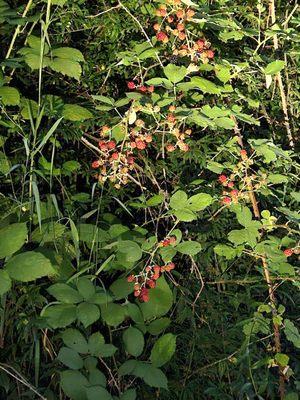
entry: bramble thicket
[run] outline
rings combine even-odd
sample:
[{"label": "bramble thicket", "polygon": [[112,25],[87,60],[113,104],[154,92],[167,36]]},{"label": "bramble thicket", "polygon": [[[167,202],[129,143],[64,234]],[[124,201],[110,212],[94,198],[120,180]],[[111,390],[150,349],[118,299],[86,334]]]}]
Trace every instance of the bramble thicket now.
[{"label": "bramble thicket", "polygon": [[0,399],[93,400],[224,400],[229,399],[298,400],[300,391],[300,348],[299,203],[300,199],[298,151],[300,104],[299,64],[300,48],[300,15],[297,1],[291,0],[163,0],[159,1],[129,0],[103,1],[89,0],[0,0],[1,69],[0,74],[0,205]]}]

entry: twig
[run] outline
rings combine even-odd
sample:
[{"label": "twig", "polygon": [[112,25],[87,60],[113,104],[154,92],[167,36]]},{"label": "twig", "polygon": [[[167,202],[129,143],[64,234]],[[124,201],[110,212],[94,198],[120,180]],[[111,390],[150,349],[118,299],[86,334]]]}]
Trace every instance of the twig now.
[{"label": "twig", "polygon": [[[40,394],[32,385],[28,382],[12,367],[8,365],[0,363],[0,369],[2,370],[22,384],[27,387],[33,392],[40,398],[44,400],[48,400]],[[15,373],[10,372],[9,369],[10,369]]]},{"label": "twig", "polygon": [[121,5],[119,4],[117,5],[112,7],[95,15],[90,15],[85,17],[88,18],[94,18],[99,17],[99,16],[109,12],[115,9],[117,9],[121,7]]},{"label": "twig", "polygon": [[[287,104],[287,100],[282,79],[281,72],[279,71],[276,75],[276,80],[277,80],[281,98],[282,108],[284,115],[284,122],[286,129],[290,147],[294,149],[294,142],[291,128],[290,124]],[[271,19],[272,24],[273,26],[276,22],[275,0],[270,0],[269,5],[269,12]],[[274,50],[277,51],[279,47],[278,37],[277,34],[274,34],[273,39]],[[288,18],[285,22],[286,27],[288,22]],[[294,9],[291,14],[292,16],[292,13],[296,11]]]}]

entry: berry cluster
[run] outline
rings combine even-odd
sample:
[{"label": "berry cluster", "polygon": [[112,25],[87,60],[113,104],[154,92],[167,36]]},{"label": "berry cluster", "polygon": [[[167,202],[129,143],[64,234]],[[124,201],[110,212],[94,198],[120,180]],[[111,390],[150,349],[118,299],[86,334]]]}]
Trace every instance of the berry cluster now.
[{"label": "berry cluster", "polygon": [[[120,145],[110,138],[106,139],[103,138],[98,141],[98,146],[100,150],[100,157],[92,162],[92,169],[98,169],[98,173],[96,177],[100,183],[104,183],[107,180],[111,181],[117,189],[128,182],[128,174],[134,167],[134,159],[131,147],[125,141]],[[108,126],[102,127],[100,135],[103,137],[110,134],[111,130]]]},{"label": "berry cluster", "polygon": [[159,22],[155,23],[153,27],[156,32],[156,37],[159,42],[168,43],[172,38],[173,55],[182,57],[189,56],[192,62],[198,62],[199,58],[203,63],[207,63],[209,60],[214,58],[214,51],[210,49],[210,43],[204,39],[194,39],[192,35],[187,28],[187,23],[193,20],[195,13],[195,11],[187,7],[179,0],[171,0],[166,4],[161,4],[156,11],[156,15],[162,19]]},{"label": "berry cluster", "polygon": [[156,23],[153,28],[157,32],[156,36],[157,40],[167,44],[172,34],[176,39],[177,38],[181,41],[185,40],[187,36],[186,34],[185,23],[191,20],[195,14],[195,12],[188,8],[184,8],[180,0],[171,0],[166,4],[161,4],[156,11],[156,16],[163,18],[160,23]]},{"label": "berry cluster", "polygon": [[[223,174],[219,175],[218,181],[224,188],[222,195],[221,203],[225,205],[236,204],[242,199],[246,200],[249,199],[249,190],[257,190],[266,185],[267,181],[267,176],[263,173],[260,177],[256,174],[249,174],[249,167],[253,164],[253,160],[248,157],[246,150],[242,149],[240,152],[241,159],[233,169],[231,174],[227,176]],[[239,189],[235,189],[236,183],[237,180],[239,184]]]},{"label": "berry cluster", "polygon": [[147,131],[145,127],[145,122],[141,119],[137,119],[135,122],[135,127],[133,127],[130,131],[130,145],[131,149],[142,150],[143,150],[151,143],[153,139],[152,134],[149,133],[150,130]]},{"label": "berry cluster", "polygon": [[166,272],[170,272],[175,268],[175,264],[172,262],[164,266],[152,265],[154,266],[147,266],[140,274],[136,275],[131,275],[127,278],[127,282],[134,283],[134,296],[138,298],[140,302],[148,302],[150,298],[149,290],[155,288],[157,279],[161,276],[161,273]]},{"label": "berry cluster", "polygon": [[159,243],[159,247],[167,247],[171,245],[175,245],[176,243],[176,237],[172,236],[173,237],[168,237],[164,239]]},{"label": "berry cluster", "polygon": [[[133,80],[128,82],[127,81],[127,85],[128,89],[133,90],[137,90],[143,93],[153,93],[154,91],[154,86],[152,85],[149,86],[143,85],[139,82],[136,82]],[[137,81],[137,79],[135,80]]]},{"label": "berry cluster", "polygon": [[293,256],[294,250],[290,248],[287,249],[286,249],[282,252],[287,256],[285,257],[290,257],[292,254]]},{"label": "berry cluster", "polygon": [[233,174],[228,178],[226,175],[223,174],[218,177],[218,181],[222,184],[222,186],[226,187],[229,189],[233,189],[229,191],[224,190],[222,194],[223,194],[222,201],[221,199],[222,204],[226,205],[230,205],[232,203],[237,204],[239,199],[239,197],[241,194],[238,189],[235,189],[234,186],[235,184],[233,180],[231,180],[235,178]]}]

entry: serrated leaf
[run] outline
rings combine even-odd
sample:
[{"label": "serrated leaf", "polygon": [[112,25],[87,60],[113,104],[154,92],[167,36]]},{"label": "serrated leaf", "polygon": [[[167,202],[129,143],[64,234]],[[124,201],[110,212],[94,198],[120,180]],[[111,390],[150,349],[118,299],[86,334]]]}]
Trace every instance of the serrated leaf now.
[{"label": "serrated leaf", "polygon": [[164,73],[170,82],[177,83],[181,81],[182,81],[187,74],[187,68],[183,66],[178,66],[174,64],[168,64],[167,66],[163,68]]},{"label": "serrated leaf", "polygon": [[62,73],[62,74],[72,78],[74,78],[79,81],[82,71],[81,64],[80,66],[79,62],[68,59],[59,58],[55,58],[49,63],[49,67],[56,72]]},{"label": "serrated leaf", "polygon": [[66,327],[75,321],[77,316],[76,313],[76,306],[71,304],[57,304],[59,305],[55,305],[49,306],[44,312],[42,317],[46,318],[48,323],[53,329]]},{"label": "serrated leaf", "polygon": [[83,360],[75,350],[66,347],[62,347],[59,352],[57,358],[58,360],[68,367],[75,370],[81,369],[83,366]]},{"label": "serrated leaf", "polygon": [[274,75],[281,71],[284,67],[285,66],[285,62],[281,60],[277,60],[268,64],[264,70],[264,73],[267,75]]},{"label": "serrated leaf", "polygon": [[113,282],[109,289],[114,295],[116,299],[116,300],[121,299],[126,297],[131,293],[133,292],[133,284],[128,282],[127,281],[124,277]]},{"label": "serrated leaf", "polygon": [[106,389],[101,386],[91,386],[93,387],[88,387],[86,390],[87,400],[113,400],[112,396],[110,394]]},{"label": "serrated leaf", "polygon": [[188,209],[192,211],[199,211],[203,210],[212,203],[213,200],[211,195],[204,193],[199,193],[189,198],[187,204]]},{"label": "serrated leaf", "polygon": [[61,58],[62,59],[67,59],[75,61],[84,61],[84,59],[83,55],[80,50],[76,49],[77,48],[65,47],[62,47],[52,50],[52,56]]},{"label": "serrated leaf", "polygon": [[176,210],[180,209],[184,209],[186,207],[188,198],[187,194],[183,191],[180,190],[171,196],[170,201],[170,207]]},{"label": "serrated leaf", "polygon": [[121,305],[113,303],[108,303],[110,304],[105,304],[101,305],[101,312],[102,318],[108,325],[113,326],[117,326],[121,324],[124,320],[125,318],[125,309]]},{"label": "serrated leaf", "polygon": [[88,300],[94,296],[95,294],[95,288],[93,284],[89,278],[85,277],[80,277],[82,278],[79,278],[76,285],[77,285],[77,289],[78,291],[84,299],[84,300]]},{"label": "serrated leaf", "polygon": [[105,343],[104,336],[99,332],[95,332],[89,337],[88,342],[88,348],[90,353],[94,356],[98,357],[100,353],[100,351],[102,347]]},{"label": "serrated leaf", "polygon": [[77,307],[77,317],[78,319],[84,326],[86,328],[98,320],[99,320],[100,316],[100,310],[98,306],[94,304],[86,303],[88,302],[82,302],[84,303],[80,303]]},{"label": "serrated leaf", "polygon": [[296,348],[300,348],[300,334],[298,329],[293,322],[288,319],[285,319],[284,322],[284,332],[288,340],[293,343],[293,344]]},{"label": "serrated leaf", "polygon": [[63,114],[64,118],[70,121],[83,121],[87,119],[89,119],[93,117],[93,115],[90,111],[83,107],[76,104],[65,104],[63,111]]},{"label": "serrated leaf", "polygon": [[204,93],[215,94],[219,94],[221,93],[221,89],[214,83],[204,78],[200,77],[193,77],[190,82],[194,87],[199,89]]},{"label": "serrated leaf", "polygon": [[61,386],[65,394],[73,400],[86,400],[86,389],[89,385],[87,378],[81,373],[78,371],[69,370],[61,372]]},{"label": "serrated leaf", "polygon": [[0,270],[0,296],[4,295],[4,294],[10,290],[11,286],[12,283],[10,278],[8,274],[5,270]]},{"label": "serrated leaf", "polygon": [[201,251],[202,247],[201,244],[195,241],[186,241],[177,245],[175,248],[177,251],[183,254],[190,255],[192,256],[197,254]]},{"label": "serrated leaf", "polygon": [[170,309],[172,305],[173,301],[173,296],[171,290],[164,277],[162,276],[157,280],[157,284],[155,288],[151,289],[150,298],[149,302],[139,304],[143,314],[145,320],[149,320],[155,317],[159,317],[165,315]]},{"label": "serrated leaf", "polygon": [[57,283],[55,284],[50,286],[47,290],[49,294],[50,294],[58,300],[64,303],[71,304],[75,304],[80,302],[84,299],[83,298],[77,290],[68,285],[64,283]]},{"label": "serrated leaf", "polygon": [[175,352],[176,346],[176,336],[170,333],[168,333],[158,339],[155,343],[152,349],[150,359],[152,363],[155,367],[160,367],[169,361],[172,357]]},{"label": "serrated leaf", "polygon": [[12,257],[6,264],[5,268],[11,278],[22,282],[26,282],[35,280],[44,276],[55,275],[55,270],[52,265],[50,260],[41,253],[32,251],[27,251]]},{"label": "serrated leaf", "polygon": [[142,354],[144,347],[144,337],[142,333],[139,329],[132,327],[127,328],[123,333],[123,341],[125,346],[125,350],[131,355],[135,357],[137,357]]},{"label": "serrated leaf", "polygon": [[16,224],[11,224],[1,229],[0,230],[0,258],[4,258],[13,254],[19,250],[24,244],[26,240],[27,236],[27,230],[26,223],[14,223]]},{"label": "serrated leaf", "polygon": [[88,345],[86,340],[80,331],[76,329],[70,328],[65,330],[62,334],[62,339],[65,345],[74,350],[78,352],[83,354],[88,353]]},{"label": "serrated leaf", "polygon": [[169,326],[171,322],[170,318],[165,317],[152,321],[147,327],[147,331],[152,335],[158,335],[163,331]]},{"label": "serrated leaf", "polygon": [[4,86],[0,87],[0,99],[4,105],[9,105],[14,106],[19,104],[20,102],[20,96],[19,91],[15,88],[7,86]]}]

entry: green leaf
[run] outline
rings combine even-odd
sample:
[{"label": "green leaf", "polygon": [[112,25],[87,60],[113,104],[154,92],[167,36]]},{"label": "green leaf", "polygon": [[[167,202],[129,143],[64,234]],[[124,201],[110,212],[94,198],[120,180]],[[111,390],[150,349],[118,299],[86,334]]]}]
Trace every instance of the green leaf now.
[{"label": "green leaf", "polygon": [[93,116],[91,112],[85,108],[76,104],[65,104],[63,111],[63,114],[64,118],[70,121],[84,121],[84,120],[92,118]]},{"label": "green leaf", "polygon": [[118,372],[120,376],[122,376],[132,374],[132,373],[136,367],[136,366],[140,363],[136,360],[130,359],[132,360],[125,361],[119,368]]},{"label": "green leaf", "polygon": [[164,73],[169,80],[170,81],[174,83],[178,83],[178,82],[182,81],[187,74],[187,68],[183,66],[179,66],[172,64],[168,64],[167,66],[163,68]]},{"label": "green leaf", "polygon": [[0,258],[4,258],[13,254],[19,250],[24,244],[26,240],[27,236],[27,230],[26,223],[17,223],[6,226],[0,230]]},{"label": "green leaf", "polygon": [[6,264],[5,268],[11,278],[20,281],[25,282],[32,281],[41,277],[46,276],[55,275],[55,270],[52,265],[49,259],[39,252],[29,251],[17,255],[12,257]]},{"label": "green leaf", "polygon": [[203,210],[212,203],[213,200],[211,195],[204,193],[200,193],[193,196],[192,196],[188,199],[187,206],[191,211],[199,211]]},{"label": "green leaf", "polygon": [[287,366],[289,361],[289,357],[285,354],[281,353],[277,353],[275,356],[275,359],[277,363],[278,364],[283,367]]},{"label": "green leaf", "polygon": [[159,195],[155,195],[150,198],[146,201],[146,205],[149,206],[155,206],[159,205],[163,202],[164,198],[165,197],[161,194],[157,194]]},{"label": "green leaf", "polygon": [[185,208],[187,205],[188,198],[187,194],[183,191],[180,190],[178,191],[170,197],[170,207],[176,210],[180,209],[180,210]]},{"label": "green leaf", "polygon": [[202,249],[201,244],[195,241],[186,241],[179,244],[175,247],[176,250],[183,254],[190,255],[192,256],[198,254],[201,250]]},{"label": "green leaf", "polygon": [[215,68],[217,78],[222,82],[225,83],[229,81],[231,77],[231,71],[230,67],[220,65],[216,65]]},{"label": "green leaf", "polygon": [[114,295],[117,301],[118,300],[126,297],[131,293],[132,293],[134,288],[132,283],[127,282],[127,281],[124,277],[113,282],[109,289]]},{"label": "green leaf", "polygon": [[70,286],[66,284],[62,283],[56,283],[48,288],[47,290],[49,294],[50,294],[58,300],[64,303],[72,304],[82,302],[83,298],[78,291],[74,289]]},{"label": "green leaf", "polygon": [[285,62],[281,60],[277,60],[268,64],[264,70],[264,73],[267,75],[274,75],[281,71],[284,67],[285,66]]},{"label": "green leaf", "polygon": [[[28,51],[24,54],[28,54],[30,52],[39,56],[40,56],[41,48],[41,38],[34,35],[30,35],[27,39],[27,43],[29,46],[22,49],[21,50],[26,50]],[[46,54],[49,52],[49,47],[47,43],[44,43],[44,49],[43,53]],[[21,51],[19,53],[23,54]]]},{"label": "green leaf", "polygon": [[75,172],[79,170],[81,166],[80,163],[74,160],[70,160],[72,161],[67,161],[63,163],[63,169],[69,172]]},{"label": "green leaf", "polygon": [[62,74],[72,78],[74,78],[79,81],[82,71],[81,65],[76,61],[75,61],[68,59],[59,58],[55,58],[49,63],[49,67],[56,72],[62,73]]},{"label": "green leaf", "polygon": [[227,260],[233,259],[237,254],[235,249],[227,245],[223,244],[219,244],[214,247],[214,252],[220,256],[224,256]]},{"label": "green leaf", "polygon": [[236,214],[238,222],[245,227],[247,227],[252,224],[252,214],[251,210],[247,207],[239,207],[235,209],[236,213]]},{"label": "green leaf", "polygon": [[145,383],[152,387],[168,389],[168,382],[165,374],[159,369],[153,366],[149,365],[147,365],[146,373],[143,377]]},{"label": "green leaf", "polygon": [[40,53],[37,54],[33,52],[28,52],[25,56],[24,58],[26,63],[31,69],[32,70],[38,70],[38,69],[46,67],[50,65],[51,61],[48,57],[43,57],[43,59],[41,59],[41,57]]},{"label": "green leaf", "polygon": [[135,242],[127,240],[123,240],[125,241],[119,241],[117,247],[118,245],[118,250],[121,254],[122,252],[122,257],[125,261],[130,262],[134,262],[139,261],[142,256],[142,251],[139,245]]},{"label": "green leaf", "polygon": [[268,177],[268,182],[273,183],[271,184],[276,184],[287,183],[288,181],[288,177],[284,175],[280,174],[269,174]]},{"label": "green leaf", "polygon": [[300,334],[298,329],[294,324],[293,322],[288,319],[285,319],[284,322],[284,332],[288,340],[293,343],[293,344],[296,348],[300,348]]},{"label": "green leaf", "polygon": [[1,296],[10,290],[11,286],[11,280],[8,274],[5,270],[0,270],[0,296]]},{"label": "green leaf", "polygon": [[208,161],[207,165],[207,169],[208,169],[213,172],[219,174],[221,174],[224,168],[225,167],[221,164],[213,161]]},{"label": "green leaf", "polygon": [[88,345],[86,340],[82,334],[78,330],[71,328],[67,328],[62,334],[62,339],[65,345],[74,350],[78,352],[83,354],[88,353]]},{"label": "green leaf", "polygon": [[[90,370],[89,377],[89,381],[91,385],[99,385],[105,387],[107,382],[106,383],[106,378],[104,374],[102,372],[95,368],[94,368]],[[97,364],[97,360],[96,358],[96,362]]]},{"label": "green leaf", "polygon": [[89,243],[98,243],[103,242],[109,239],[109,236],[107,232],[97,227],[96,225],[92,224],[78,224],[77,228],[79,235],[79,239],[84,242]]},{"label": "green leaf", "polygon": [[86,377],[78,371],[67,370],[61,373],[61,386],[65,394],[73,400],[87,400],[86,393],[86,387],[88,387],[89,383]]},{"label": "green leaf", "polygon": [[136,400],[137,396],[136,391],[136,389],[129,389],[120,396],[120,400]]},{"label": "green leaf", "polygon": [[102,347],[105,343],[104,336],[99,332],[95,332],[89,337],[88,342],[88,348],[90,353],[94,356],[99,357],[100,352]]},{"label": "green leaf", "polygon": [[173,301],[173,296],[171,290],[164,277],[162,276],[157,280],[157,284],[155,288],[151,289],[150,298],[149,302],[139,304],[143,314],[145,320],[149,320],[155,317],[159,317],[165,315],[170,309],[172,305]]},{"label": "green leaf", "polygon": [[56,305],[53,305],[48,307],[44,312],[42,316],[47,319],[48,324],[54,329],[66,327],[75,321],[77,316],[76,313],[76,306],[71,304],[60,304]]},{"label": "green leaf", "polygon": [[128,314],[128,315],[135,323],[139,324],[143,324],[144,322],[143,316],[140,309],[136,304],[130,303],[128,302],[126,306]]},{"label": "green leaf", "polygon": [[86,303],[88,302],[82,302],[84,303],[80,303],[77,307],[77,315],[78,319],[84,326],[86,328],[96,321],[100,318],[100,311],[98,306],[94,304]]},{"label": "green leaf", "polygon": [[[232,230],[228,235],[228,239],[233,243],[236,245],[239,245],[244,243],[248,243],[251,247],[255,246],[260,236],[258,229],[255,227],[250,227],[240,230]],[[259,221],[254,221],[257,222]]]},{"label": "green leaf", "polygon": [[170,318],[165,317],[152,321],[147,327],[147,331],[152,335],[158,335],[164,331],[170,324],[171,322]]},{"label": "green leaf", "polygon": [[83,55],[80,50],[76,49],[77,48],[65,47],[61,47],[53,50],[52,51],[52,56],[54,57],[58,57],[62,59],[67,59],[75,61],[84,61],[84,59]]},{"label": "green leaf", "polygon": [[158,339],[154,345],[152,349],[150,359],[153,365],[157,367],[159,367],[163,365],[169,361],[172,357],[175,352],[176,346],[176,336],[170,333],[168,333]]},{"label": "green leaf", "polygon": [[218,127],[226,129],[233,129],[235,127],[235,123],[231,118],[227,117],[220,117],[222,118],[217,118],[213,121],[216,125]]},{"label": "green leaf", "polygon": [[15,88],[7,86],[3,86],[1,87],[0,88],[0,98],[3,104],[6,105],[12,105],[10,106],[18,105],[20,102],[20,96],[19,91]]},{"label": "green leaf", "polygon": [[65,365],[70,368],[76,370],[81,369],[83,366],[83,360],[75,350],[66,347],[62,347],[59,352],[58,355],[57,359]]},{"label": "green leaf", "polygon": [[298,393],[294,392],[290,392],[288,393],[284,396],[284,400],[299,400],[299,396]]},{"label": "green leaf", "polygon": [[176,210],[172,212],[176,218],[180,221],[186,222],[190,222],[196,219],[197,219],[197,215],[192,211],[188,210],[183,210],[183,209],[181,210]]},{"label": "green leaf", "polygon": [[82,277],[78,279],[77,284],[77,289],[80,294],[83,298],[84,300],[88,300],[92,298],[95,294],[95,288],[93,284],[89,278],[85,277]]},{"label": "green leaf", "polygon": [[136,328],[132,327],[127,328],[123,333],[123,341],[125,346],[125,350],[131,355],[135,357],[137,357],[142,354],[144,347],[144,337],[140,330]]},{"label": "green leaf", "polygon": [[1,150],[0,153],[0,173],[5,175],[8,174],[11,168],[11,164],[9,160],[6,156]]},{"label": "green leaf", "polygon": [[113,400],[112,396],[110,394],[107,390],[100,386],[94,386],[86,388],[87,400]]},{"label": "green leaf", "polygon": [[200,77],[193,77],[191,80],[191,84],[193,84],[195,88],[201,89],[200,90],[204,93],[215,94],[219,94],[221,93],[221,89],[214,83],[204,78]]},{"label": "green leaf", "polygon": [[103,344],[99,350],[99,357],[112,357],[115,353],[117,351],[117,347],[111,344]]},{"label": "green leaf", "polygon": [[102,318],[106,323],[108,325],[113,326],[117,326],[121,324],[124,321],[125,317],[125,309],[121,305],[113,303],[110,303],[105,305],[105,304],[101,305],[101,312]]}]

